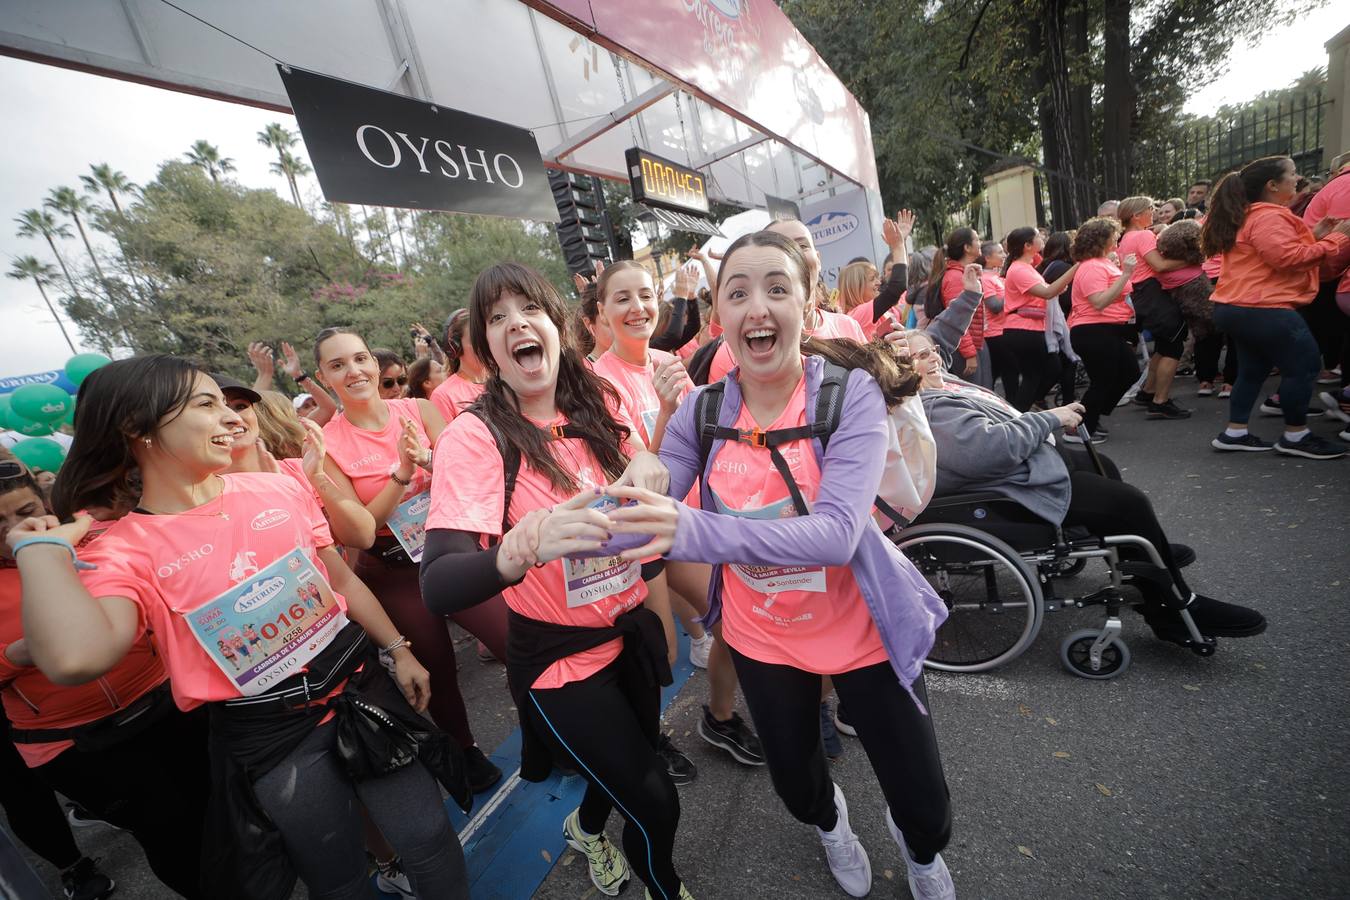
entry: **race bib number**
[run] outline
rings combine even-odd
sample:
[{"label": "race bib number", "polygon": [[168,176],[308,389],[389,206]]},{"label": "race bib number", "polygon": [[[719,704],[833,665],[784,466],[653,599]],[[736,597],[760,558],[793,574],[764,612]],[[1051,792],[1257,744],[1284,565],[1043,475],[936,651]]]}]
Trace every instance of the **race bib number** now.
[{"label": "race bib number", "polygon": [[[754,591],[769,596],[786,591],[802,591],[820,593],[826,592],[826,572],[824,567],[814,566],[765,566],[733,564],[728,566],[741,582]],[[769,520],[796,517],[796,512],[789,497],[758,508],[737,510],[726,503],[714,491],[714,498],[718,512],[742,518]],[[765,602],[766,607],[771,605],[774,600],[770,599]]]},{"label": "race bib number", "polygon": [[624,561],[615,556],[584,559],[563,558],[567,607],[574,608],[589,605],[599,601],[606,597],[626,591],[635,585],[642,575],[640,563]]},{"label": "race bib number", "polygon": [[425,524],[431,502],[430,492],[427,490],[413,496],[398,505],[387,521],[387,525],[413,563],[420,563],[423,555],[425,540]]},{"label": "race bib number", "polygon": [[295,549],[194,611],[181,614],[207,655],[237,686],[243,696],[253,696],[274,688],[279,682],[303,669],[348,622],[324,577],[301,549]]}]

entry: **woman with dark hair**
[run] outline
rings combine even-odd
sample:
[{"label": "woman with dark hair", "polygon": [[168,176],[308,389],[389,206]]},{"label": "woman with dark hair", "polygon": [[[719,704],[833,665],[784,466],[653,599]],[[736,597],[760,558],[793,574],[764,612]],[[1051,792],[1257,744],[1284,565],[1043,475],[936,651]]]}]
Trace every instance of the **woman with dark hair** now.
[{"label": "woman with dark hair", "polygon": [[442,363],[429,355],[415,360],[407,369],[408,382],[407,397],[414,399],[430,399],[436,388],[447,380],[447,369]]},{"label": "woman with dark hair", "polygon": [[1217,450],[1270,451],[1273,446],[1249,433],[1247,425],[1265,379],[1274,366],[1280,369],[1280,410],[1286,424],[1283,436],[1273,445],[1277,452],[1318,460],[1342,457],[1347,451],[1311,433],[1307,426],[1308,406],[1321,363],[1318,345],[1296,308],[1311,302],[1317,294],[1319,264],[1343,251],[1350,237],[1350,220],[1323,219],[1311,228],[1288,209],[1295,195],[1296,169],[1289,157],[1266,157],[1224,177],[1209,198],[1209,212],[1202,227],[1202,248],[1206,254],[1223,253],[1222,275],[1212,295],[1215,327],[1231,336],[1238,350],[1238,375],[1231,395],[1227,428],[1211,442]]},{"label": "woman with dark hair", "polygon": [[1004,269],[1005,301],[1003,338],[1017,372],[1018,391],[1007,399],[1020,411],[1025,411],[1044,394],[1040,387],[1059,370],[1058,359],[1050,355],[1047,340],[1048,307],[1072,280],[1076,269],[1071,266],[1049,285],[1031,263],[1045,244],[1036,228],[1023,227],[1012,230],[1006,239],[1007,259]]},{"label": "woman with dark hair", "polygon": [[[49,512],[31,472],[5,452],[0,459],[0,697],[4,704],[0,776],[0,793],[16,834],[60,869],[69,897],[80,882],[98,883],[111,893],[112,885],[76,848],[52,787],[93,815],[129,832],[143,848],[152,871],[166,886],[188,898],[201,897],[201,844],[208,789],[200,776],[207,766],[207,726],[203,711],[183,713],[174,707],[166,670],[147,633],[139,636],[120,661],[98,679],[77,685],[56,683],[35,666],[22,619],[22,586],[15,556],[4,540],[12,528]],[[171,795],[161,789],[167,783],[175,785]]]},{"label": "woman with dark hair", "polygon": [[379,375],[379,396],[386,400],[404,398],[407,394],[408,377],[405,364],[401,356],[392,350],[381,348],[375,348],[370,351],[377,363]]},{"label": "woman with dark hair", "polygon": [[[376,387],[379,365],[363,339],[348,329],[328,328],[319,333],[314,344],[317,379],[338,397],[343,410],[324,427],[326,451],[322,470],[343,499],[359,501],[369,511],[378,530],[369,541],[354,542],[356,574],[368,585],[403,634],[413,641],[434,682],[429,714],[463,749],[473,792],[483,792],[501,779],[501,771],[476,745],[459,688],[454,644],[444,619],[428,612],[420,593],[417,552],[422,548],[405,546],[388,524],[391,518],[402,518],[429,498],[433,447],[445,426],[440,414],[429,401],[409,398],[385,399]],[[483,642],[496,659],[505,657],[506,609],[499,599],[455,617],[455,622]]]},{"label": "woman with dark hair", "polygon": [[[520,778],[540,782],[551,770],[551,756],[578,770],[588,783],[580,805],[561,823],[567,842],[586,857],[592,882],[606,896],[618,895],[634,868],[652,896],[673,900],[690,897],[671,860],[680,807],[677,791],[658,752],[660,685],[670,683],[669,611],[647,592],[639,563],[620,560],[608,545],[607,484],[628,482],[664,489],[667,477],[657,458],[629,444],[630,427],[613,416],[620,398],[562,339],[567,310],[551,285],[533,269],[506,262],[481,272],[471,293],[470,341],[490,373],[480,400],[452,423],[437,448],[422,579],[427,604],[438,613],[452,615],[501,593],[510,609],[507,675],[523,733]],[[616,806],[625,820],[622,854],[604,834],[605,823]],[[473,471],[472,479],[451,475]]]},{"label": "woman with dark hair", "polygon": [[[924,309],[927,320],[932,320],[962,292],[962,280],[965,267],[975,262],[980,256],[980,237],[973,228],[963,227],[954,230],[948,235],[944,246],[931,265],[924,301]],[[987,315],[985,303],[981,302],[977,307],[952,361],[953,366],[967,379],[982,383],[986,381],[993,385],[988,361],[981,367],[980,352],[984,347],[985,324]]]},{"label": "woman with dark hair", "polygon": [[[403,857],[413,886],[420,896],[468,897],[462,851],[448,822],[432,772],[463,806],[470,800],[453,747],[413,711],[426,708],[430,679],[376,599],[343,562],[314,496],[285,475],[261,473],[220,474],[231,462],[231,444],[241,421],[212,379],[185,360],[158,355],[111,362],[82,383],[75,438],[54,491],[55,516],[30,517],[7,534],[22,579],[25,638],[34,663],[56,684],[93,681],[116,667],[149,631],[180,710],[208,707],[211,722],[212,766],[195,769],[189,780],[213,779],[203,866],[207,897],[289,897],[297,872],[314,896],[352,898],[369,896],[357,797]],[[270,653],[240,672],[221,652],[217,641],[256,623]],[[321,615],[293,605],[283,584],[295,578],[318,585],[326,600]],[[388,733],[388,744],[340,754],[338,735],[368,731],[372,715]],[[91,519],[73,512],[92,507],[128,512],[77,554],[75,548],[91,527]],[[391,748],[416,745],[419,761],[410,762]],[[377,661],[376,647],[395,678]]]},{"label": "woman with dark hair", "polygon": [[468,340],[469,310],[461,308],[456,310],[447,318],[444,331],[448,375],[431,394],[430,399],[447,424],[475,401],[482,392],[482,386],[487,376],[486,369]]},{"label": "woman with dark hair", "polygon": [[[1138,366],[1133,347],[1138,331],[1131,323],[1133,311],[1126,299],[1132,291],[1130,276],[1138,260],[1133,254],[1127,255],[1119,269],[1109,256],[1116,249],[1120,230],[1119,222],[1111,217],[1097,217],[1083,224],[1075,234],[1072,257],[1078,262],[1072,289],[1072,307],[1068,322],[1073,348],[1082,359],[1091,383],[1083,398],[1084,410],[1083,421],[1094,443],[1105,441],[1105,435],[1099,429],[1100,417],[1111,415],[1120,399],[1139,376]],[[1082,442],[1076,433],[1065,433],[1065,441]]]},{"label": "woman with dark hair", "polygon": [[[1077,399],[1076,376],[1080,359],[1072,347],[1067,318],[1071,310],[1072,279],[1052,303],[1047,303],[1046,341],[1051,358],[1050,372],[1042,382],[1037,393],[1037,399],[1043,398],[1058,384],[1059,403],[1071,403]],[[1061,231],[1050,234],[1046,239],[1041,262],[1037,269],[1048,283],[1056,282],[1073,264],[1071,249],[1073,233]]]},{"label": "woman with dark hair", "polygon": [[[710,615],[721,620],[749,709],[760,736],[775,790],[793,817],[816,828],[834,879],[849,896],[864,897],[872,887],[871,861],[851,827],[843,791],[832,781],[820,739],[819,702],[823,676],[831,676],[887,802],[886,827],[902,851],[914,897],[955,898],[951,876],[940,854],[951,834],[950,802],[922,680],[923,660],[947,611],[924,579],[882,533],[870,515],[885,464],[889,406],[915,393],[916,376],[882,344],[804,339],[802,321],[811,288],[807,263],[797,244],[769,231],[739,237],[723,256],[717,292],[726,339],[733,345],[741,367],[721,388],[717,436],[704,457],[697,411],[701,394],[691,395],[671,420],[662,449],[673,497],[684,497],[697,477],[701,482],[701,510],[649,490],[621,487],[611,493],[637,502],[608,514],[615,534],[651,536],[651,542],[624,554],[631,559],[654,553],[715,566]],[[824,449],[809,436],[789,437],[783,429],[806,429],[829,362],[849,370],[837,429]],[[780,432],[781,445],[751,438]],[[968,275],[980,289],[978,267]]]}]

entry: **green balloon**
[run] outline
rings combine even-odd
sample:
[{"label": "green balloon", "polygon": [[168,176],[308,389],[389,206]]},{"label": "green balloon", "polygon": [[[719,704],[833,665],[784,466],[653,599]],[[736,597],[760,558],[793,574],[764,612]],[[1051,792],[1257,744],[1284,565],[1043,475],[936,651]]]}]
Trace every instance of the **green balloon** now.
[{"label": "green balloon", "polygon": [[23,418],[11,410],[7,418],[7,423],[12,430],[29,437],[35,437],[49,435],[54,431],[53,425],[45,422],[38,422]]},{"label": "green balloon", "polygon": [[59,424],[73,427],[77,399],[72,396],[69,410],[68,411]]},{"label": "green balloon", "polygon": [[109,363],[111,359],[104,355],[96,353],[86,353],[76,355],[69,359],[65,365],[65,373],[67,378],[78,387],[88,375],[97,369]]},{"label": "green balloon", "polygon": [[50,384],[28,384],[17,389],[11,395],[11,411],[28,420],[47,423],[60,421],[66,414],[72,402],[70,395],[60,388]]},{"label": "green balloon", "polygon": [[33,437],[17,442],[11,449],[15,456],[27,465],[30,469],[54,472],[59,470],[65,458],[65,450],[60,443],[45,437]]}]

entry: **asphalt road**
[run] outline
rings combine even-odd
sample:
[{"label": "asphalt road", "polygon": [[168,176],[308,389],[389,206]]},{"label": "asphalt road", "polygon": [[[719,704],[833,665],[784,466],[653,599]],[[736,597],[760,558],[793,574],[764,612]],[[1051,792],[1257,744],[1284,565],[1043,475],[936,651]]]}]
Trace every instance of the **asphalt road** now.
[{"label": "asphalt road", "polygon": [[[1116,681],[1091,682],[1068,675],[1058,663],[1058,643],[1068,632],[1100,621],[1101,611],[1050,612],[1038,639],[1022,657],[990,676],[929,676],[929,689],[954,807],[953,841],[945,852],[960,895],[969,898],[1325,898],[1350,895],[1350,821],[1342,728],[1349,710],[1343,651],[1350,642],[1350,553],[1350,460],[1316,462],[1262,454],[1218,454],[1207,445],[1224,420],[1226,403],[1194,397],[1194,380],[1179,380],[1178,400],[1197,413],[1185,422],[1148,422],[1139,409],[1123,408],[1110,418],[1111,440],[1101,448],[1121,465],[1126,478],[1148,492],[1171,539],[1195,546],[1200,560],[1187,572],[1195,588],[1209,595],[1260,608],[1271,624],[1264,636],[1223,642],[1208,660],[1154,639],[1138,617],[1126,613],[1124,637],[1133,652],[1133,667]],[[694,730],[707,682],[696,673],[666,714],[667,727],[700,767],[697,781],[681,788],[682,816],[675,861],[696,898],[840,898],[812,829],[791,819],[774,796],[765,770],[744,768],[701,742]],[[872,858],[875,897],[908,897],[903,862],[883,823],[883,803],[860,744],[845,737],[846,752],[833,771],[849,799],[852,822]],[[461,677],[479,743],[492,747],[515,726],[500,667],[479,664],[467,642],[461,656]],[[106,829],[85,829],[76,838],[121,882],[120,897],[171,897],[152,879],[134,842]],[[598,896],[587,880],[584,861],[568,850],[535,895],[549,900]],[[1102,569],[1091,566],[1075,583],[1085,591],[1100,581]],[[1256,433],[1275,437],[1278,419],[1256,419]],[[40,873],[56,886],[50,867],[38,863]],[[1313,428],[1334,439],[1331,422]],[[615,815],[610,830],[617,842],[621,823]],[[624,896],[642,896],[634,884]]]}]

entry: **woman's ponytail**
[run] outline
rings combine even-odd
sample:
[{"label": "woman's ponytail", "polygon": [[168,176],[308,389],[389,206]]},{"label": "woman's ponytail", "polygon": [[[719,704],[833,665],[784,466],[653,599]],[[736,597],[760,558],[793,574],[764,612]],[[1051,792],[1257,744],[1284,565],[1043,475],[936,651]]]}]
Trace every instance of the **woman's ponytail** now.
[{"label": "woman's ponytail", "polygon": [[1238,172],[1230,172],[1221,179],[1207,199],[1207,212],[1201,234],[1202,249],[1207,257],[1228,252],[1235,245],[1238,233],[1244,223],[1249,206],[1260,199],[1266,184],[1283,176],[1290,159],[1285,156],[1273,156],[1259,159],[1250,163]]}]

